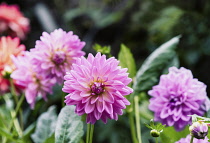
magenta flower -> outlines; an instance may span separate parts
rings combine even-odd
[[[174,142],[177,143],[190,143],[191,137],[189,134],[186,138],[182,138],[178,141]],[[195,138],[193,139],[193,143],[209,143],[208,140],[208,139],[206,136],[205,139],[197,139]]]
[[[68,105],[76,105],[75,112],[79,115],[87,114],[86,122],[89,123],[94,124],[96,121],[101,119],[106,124],[108,118],[118,120],[118,115],[122,115],[123,113],[122,109],[126,109],[124,108],[131,103],[123,96],[131,94],[133,90],[127,86],[133,79],[128,78],[127,68],[122,68],[118,66],[119,62],[114,57],[107,59],[105,55],[101,55],[99,52],[95,57],[91,54],[89,54],[87,60],[83,57],[77,59],[75,63],[72,65],[72,69],[66,74],[64,78],[65,80],[63,90],[64,92],[69,93],[66,97],[65,103]]]
[[[16,84],[17,84],[25,88],[25,96],[27,101],[30,105],[33,110],[36,101],[36,97],[38,96],[42,96],[45,100],[47,100],[47,96],[46,98],[47,93],[52,93],[52,87],[55,83],[56,81],[53,79],[48,79],[44,78],[44,76],[40,74],[35,72],[34,67],[31,63],[31,60],[33,56],[29,52],[25,52],[24,56],[13,57],[13,61],[17,69],[12,73],[11,77],[15,80],[16,80]]]
[[[182,67],[183,68],[178,69],[175,67],[171,67],[170,69],[169,67],[169,72],[167,75],[163,75],[160,77],[160,81],[158,85],[154,86],[153,86],[152,90],[151,90],[147,93],[153,97],[150,100],[150,102],[149,109],[154,112],[155,120],[167,125],[168,126],[174,126],[177,131],[179,131],[183,129],[186,125],[191,123],[191,117],[187,115],[189,115],[198,114],[196,115],[202,116],[209,108],[210,102],[207,96],[206,89],[206,85],[203,83],[194,78],[190,70],[188,70]]]
[[[35,49],[31,49],[32,54],[33,53],[34,57],[32,61],[33,64],[37,66],[37,72],[44,74],[48,77],[53,78],[55,78],[58,83],[62,83],[63,82],[63,78],[66,72],[70,70],[72,63],[74,63],[76,58],[83,56],[85,53],[80,50],[84,47],[85,43],[86,42],[81,42],[77,35],[73,35],[73,32],[69,32],[67,33],[61,29],[56,29],[55,31],[49,34],[45,32],[44,31],[42,35],[40,38],[41,40],[36,41]]]

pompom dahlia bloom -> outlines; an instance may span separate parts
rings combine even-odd
[[[118,120],[118,115],[122,115],[123,113],[122,109],[126,109],[124,108],[131,103],[123,96],[131,94],[133,90],[127,86],[133,79],[128,78],[127,68],[122,68],[118,66],[119,62],[114,57],[107,59],[105,55],[101,55],[99,52],[95,57],[91,54],[88,55],[87,59],[83,57],[77,59],[75,63],[72,65],[72,69],[65,75],[64,80],[65,78],[64,86],[62,90],[67,93],[70,93],[66,97],[65,103],[68,105],[76,105],[75,112],[79,115],[87,114],[86,122],[89,123],[94,124],[96,121],[101,119],[105,124],[108,118]]]
[[[15,68],[15,67],[12,61],[11,56],[12,55],[16,57],[17,56],[22,55],[24,50],[25,50],[25,46],[21,44],[20,46],[20,42],[19,38],[15,38],[13,39],[10,37],[1,37],[0,40],[0,93],[3,93],[9,90],[9,83],[8,79],[4,78],[4,74],[5,72],[9,72],[11,73]]]
[[[185,138],[182,138],[178,141],[174,142],[177,143],[190,143],[191,137],[191,135],[189,135]],[[208,139],[206,136],[205,139],[198,139],[194,138],[193,141],[193,143],[209,143],[208,140]]]
[[[15,37],[17,36],[18,37],[22,39],[24,39],[26,35],[26,33],[28,33],[30,28],[29,27],[29,20],[25,17],[23,15],[20,11],[17,5],[7,5],[6,3],[2,3],[0,6],[0,33],[3,34],[9,35]]]
[[[52,88],[55,83],[55,80],[51,79],[46,79],[42,74],[38,73],[36,73],[34,69],[35,67],[31,64],[31,60],[33,56],[29,52],[25,52],[24,56],[13,57],[13,60],[17,68],[12,74],[11,77],[16,80],[16,82],[17,84],[22,86],[25,87],[25,94],[27,102],[29,103],[32,109],[33,109],[36,101],[36,97],[40,95],[41,96],[46,100],[47,100],[47,96],[46,98],[47,93],[52,93]]]
[[[58,83],[62,83],[63,82],[63,78],[66,72],[70,70],[72,63],[74,63],[75,59],[84,55],[85,53],[81,51],[85,44],[85,42],[81,42],[77,35],[73,35],[73,32],[69,32],[67,33],[61,29],[56,29],[55,31],[49,34],[45,32],[43,32],[43,33],[40,39],[42,39],[36,42],[36,44],[35,48],[31,50],[35,56],[34,55],[33,64],[37,65],[38,72],[45,74],[46,76],[51,78],[55,78]]]
[[[207,96],[206,89],[206,85],[203,83],[194,78],[190,70],[188,70],[182,67],[183,68],[178,69],[175,67],[171,67],[170,69],[169,67],[169,72],[167,75],[163,75],[160,77],[160,81],[158,85],[154,86],[153,86],[152,90],[151,90],[147,93],[153,97],[150,100],[149,109],[154,112],[155,120],[167,125],[168,126],[174,126],[177,131],[179,131],[183,129],[186,125],[191,123],[191,117],[187,115],[189,115],[198,114],[196,115],[202,116],[209,108],[210,102]]]

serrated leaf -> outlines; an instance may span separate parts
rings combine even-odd
[[[121,44],[121,48],[119,53],[118,55],[118,59],[120,62],[120,64],[119,65],[124,68],[128,68],[129,77],[133,78],[136,74],[136,66],[135,61],[131,52],[130,53],[130,49],[128,48],[123,44]]]
[[[170,66],[168,65],[173,66],[172,63],[174,62],[174,58],[177,56],[175,50],[177,44],[178,44],[180,36],[176,36],[178,37],[175,37],[170,40],[162,45],[157,49],[147,58],[138,71],[136,77],[136,79],[133,84],[134,94],[136,94],[143,91],[151,89],[152,86],[158,82],[159,76]]]
[[[34,142],[38,143],[42,143],[54,133],[56,125],[57,117],[56,110],[55,106],[51,106],[48,110],[49,111],[43,113],[43,115],[42,113],[38,119],[36,127],[35,133],[31,135],[31,139],[32,138]]]
[[[63,107],[58,117],[58,119],[55,132],[55,143],[75,143],[79,142],[79,141],[83,134],[83,124],[81,120],[81,117],[76,114],[75,113],[75,107],[73,106],[66,106],[64,107]]]

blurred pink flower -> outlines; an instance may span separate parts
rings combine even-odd
[[[190,143],[191,137],[191,135],[189,135],[185,138],[182,138],[178,141],[174,142],[177,143]],[[205,139],[198,139],[194,138],[193,141],[193,143],[209,143],[208,140],[208,139],[206,136]]]
[[[13,57],[13,60],[17,68],[12,74],[11,77],[16,80],[16,83],[21,86],[25,87],[25,94],[27,102],[29,103],[32,109],[33,109],[36,101],[36,97],[38,96],[42,96],[45,100],[47,100],[47,96],[46,98],[47,93],[52,93],[52,88],[55,83],[55,80],[51,79],[47,79],[41,74],[40,73],[36,73],[34,69],[35,68],[33,64],[31,62],[32,57],[31,53],[27,52],[25,52],[24,56]]]
[[[11,73],[15,68],[15,64],[14,66],[13,62],[11,58],[11,55],[15,56],[15,57],[23,54],[24,49],[25,51],[25,46],[21,44],[20,46],[20,42],[19,38],[15,38],[13,39],[10,37],[1,37],[0,40],[0,93],[5,93],[3,92],[9,91],[9,80],[3,77],[5,72],[9,72]]]
[[[206,85],[203,83],[194,78],[191,71],[184,68],[177,69],[176,67],[171,67],[170,69],[169,67],[169,72],[167,75],[163,75],[160,77],[160,81],[158,85],[154,86],[153,86],[152,90],[151,90],[147,93],[153,97],[150,100],[149,109],[154,112],[155,120],[167,125],[168,126],[174,126],[177,131],[183,130],[185,126],[191,123],[191,119],[190,115],[196,114],[202,116],[209,108],[210,102],[207,96],[206,89]]]
[[[76,62],[72,65],[72,69],[65,75],[64,80],[65,78],[64,86],[62,90],[67,93],[70,93],[66,97],[65,103],[68,105],[76,105],[75,112],[79,115],[87,114],[86,122],[89,123],[94,124],[96,121],[101,119],[106,124],[108,118],[118,120],[118,115],[122,115],[123,113],[122,109],[126,109],[126,105],[130,105],[130,102],[123,96],[131,94],[133,91],[131,88],[127,86],[132,80],[132,79],[128,77],[127,69],[122,67],[118,66],[119,62],[114,57],[107,59],[105,55],[101,55],[99,52],[95,57],[91,54],[89,54],[87,59],[83,57],[77,59]]]
[[[23,16],[23,15],[20,11],[18,6],[16,5],[7,5],[6,3],[2,3],[0,6],[0,33],[12,36],[12,37],[16,37],[16,36],[20,38],[20,39],[24,39],[29,31],[29,19]]]
[[[85,53],[81,51],[85,44],[85,42],[81,42],[78,36],[74,35],[71,31],[67,33],[61,29],[56,29],[55,31],[49,34],[45,32],[43,32],[42,36],[39,38],[42,40],[38,40],[34,49],[31,49],[31,53],[32,51],[34,56],[35,55],[33,60],[33,64],[37,66],[37,71],[44,74],[48,77],[53,78],[55,78],[57,82],[61,84],[63,82],[63,78],[66,72],[70,70],[72,63],[74,63],[76,58],[83,56]]]

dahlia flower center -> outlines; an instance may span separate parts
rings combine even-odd
[[[172,97],[169,101],[171,106],[177,106],[181,104],[182,104],[182,101],[181,103],[180,98],[176,97]]]
[[[65,61],[66,57],[65,59],[65,53],[62,51],[58,51],[54,54],[52,59],[55,64],[61,64]]]
[[[91,87],[91,93],[92,91],[91,95],[99,95],[104,92],[104,86],[106,86],[102,83],[94,82],[94,83]]]

